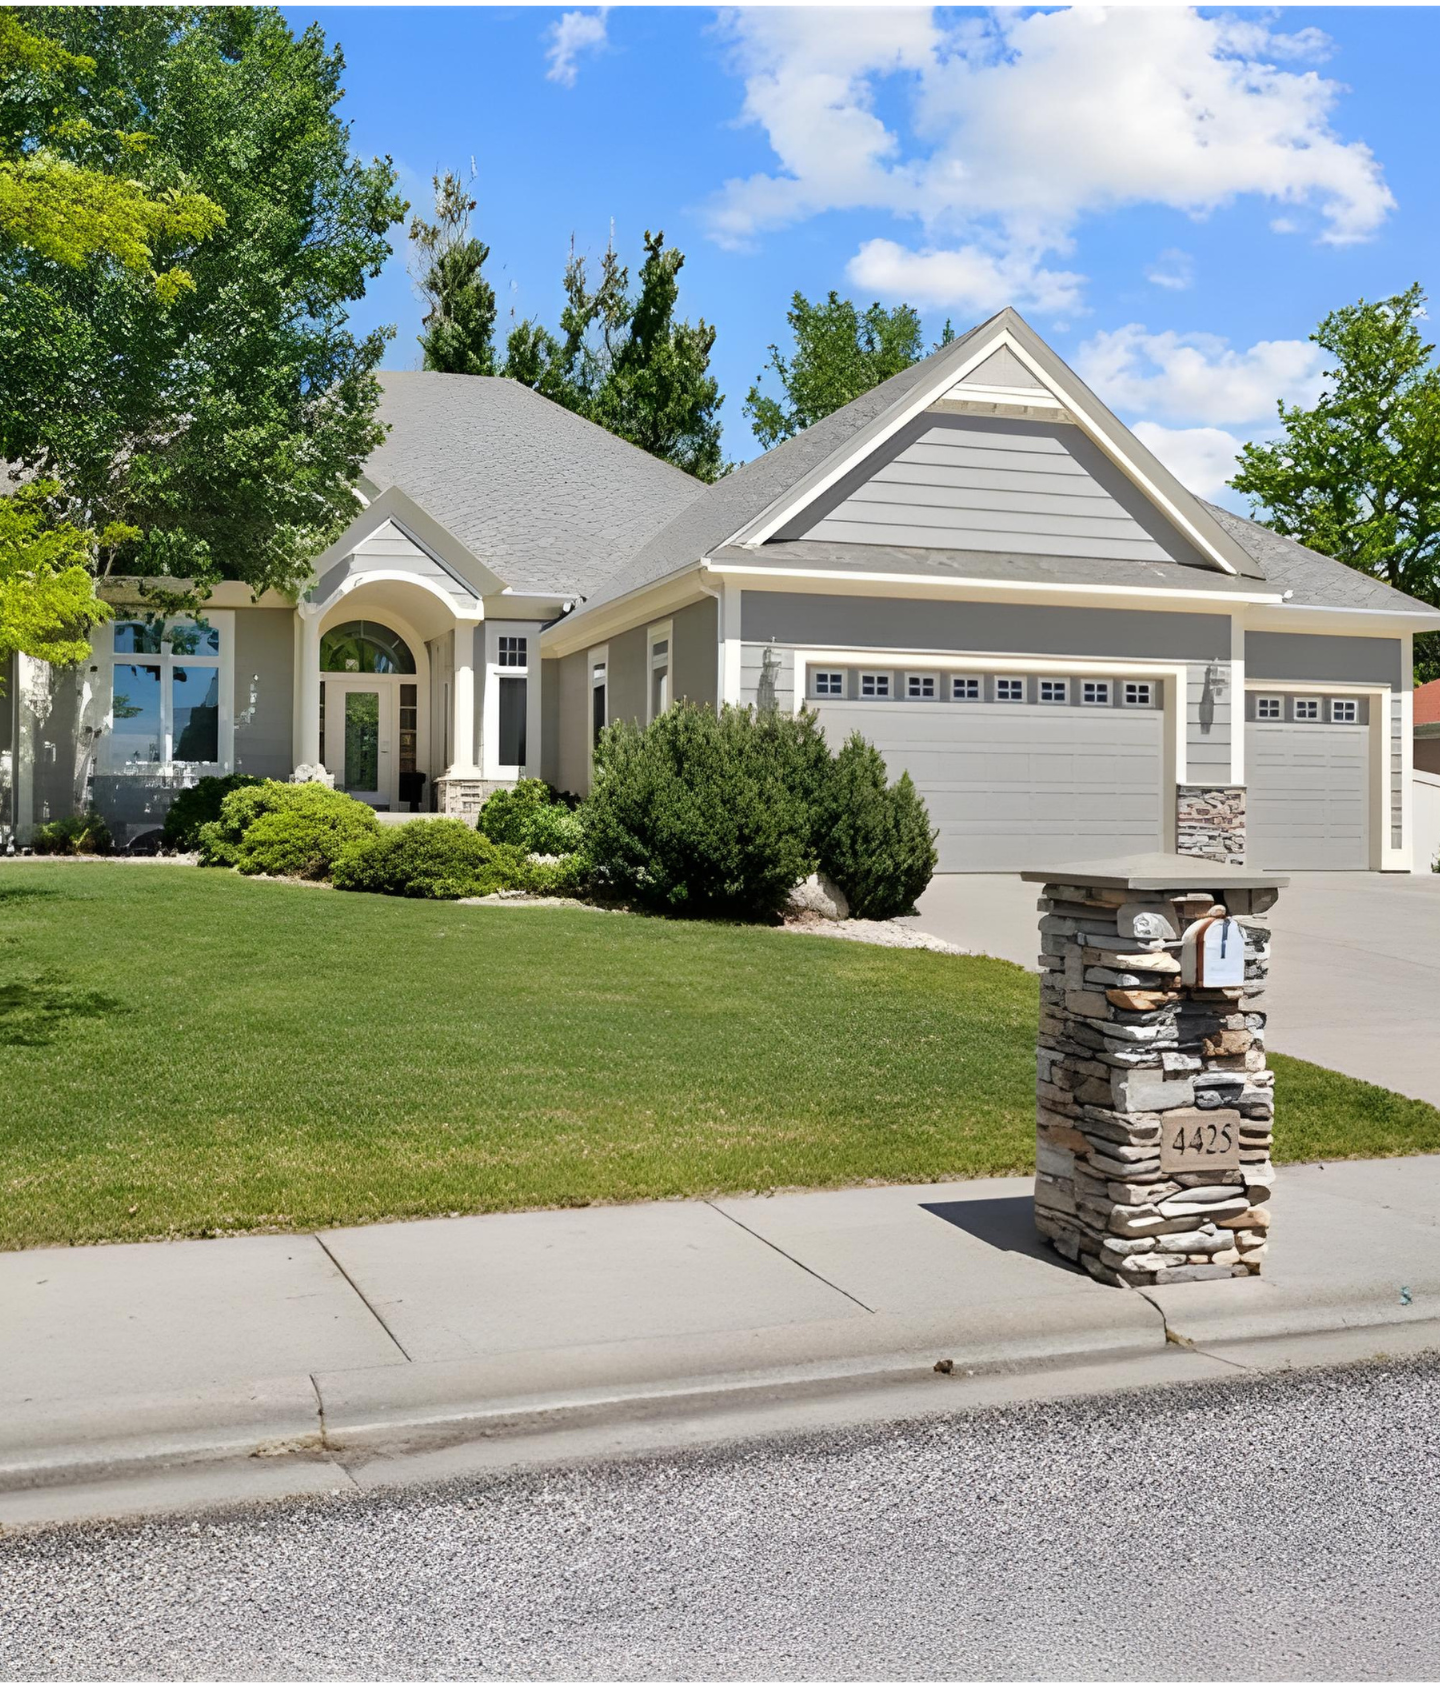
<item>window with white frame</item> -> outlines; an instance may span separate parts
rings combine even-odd
[[[890,694],[890,675],[886,673],[862,673],[860,690],[862,698],[888,698]]]
[[[937,685],[936,676],[929,674],[909,674],[907,678],[907,699],[932,700],[937,696]]]
[[[1318,721],[1321,717],[1320,700],[1316,698],[1296,698],[1293,705],[1294,711],[1294,719],[1298,721]]]
[[[1123,704],[1128,707],[1148,707],[1152,705],[1154,696],[1153,685],[1151,681],[1125,681],[1123,688]]]
[[[1283,699],[1278,696],[1261,696],[1256,698],[1256,720],[1280,720],[1283,715]]]
[[[977,676],[956,675],[951,677],[951,698],[958,701],[978,701],[981,696],[981,682]]]
[[[201,618],[116,620],[111,626],[110,703],[111,726],[104,739],[103,760],[110,772],[135,771],[183,766],[189,768],[217,768],[229,762],[231,756],[229,711],[220,708],[228,651],[222,646],[222,622]]]
[[[1330,706],[1330,718],[1333,723],[1354,724],[1358,723],[1358,701],[1353,699],[1332,699]]]
[[[607,660],[592,660],[591,699],[591,736],[592,748],[598,746],[600,736],[607,722]]]
[[[1039,687],[1039,696],[1042,703],[1062,704],[1068,702],[1068,681],[1064,679],[1050,679],[1042,678]]]
[[[496,640],[496,737],[495,760],[500,768],[523,770],[528,759],[528,636],[498,633]]]
[[[995,695],[998,702],[1025,702],[1025,682],[1023,678],[997,677],[995,684]]]
[[[671,645],[672,627],[667,623],[660,627],[650,629],[648,637],[650,677],[649,686],[649,718],[653,720],[669,708],[671,700]]]
[[[821,697],[842,697],[844,692],[844,676],[842,671],[818,670],[814,674],[814,694]]]
[[[528,640],[525,636],[499,635],[497,643],[497,666],[504,668],[526,668],[528,664]]]
[[[1108,706],[1111,702],[1111,682],[1107,680],[1086,679],[1082,681],[1081,701],[1083,705],[1096,706]]]

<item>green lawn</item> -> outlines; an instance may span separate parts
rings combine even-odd
[[[454,906],[299,888],[181,866],[19,863],[0,871],[0,1247],[361,1222],[385,1218],[865,1181],[915,1181],[1028,1170],[1032,1154],[1035,979],[1005,962],[881,949],[760,930],[565,910]],[[1440,1150],[1440,1111],[1299,1062],[1279,1059],[1281,1154],[1291,1160]]]

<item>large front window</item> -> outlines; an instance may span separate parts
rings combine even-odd
[[[169,620],[157,618],[115,621],[111,631],[113,660],[110,675],[110,725],[104,759],[112,772],[174,766],[217,767],[225,758],[221,745],[222,637],[220,624],[202,618]]]

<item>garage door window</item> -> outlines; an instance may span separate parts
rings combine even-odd
[[[932,700],[937,696],[937,684],[935,675],[912,675],[907,676],[907,697],[911,699]]]
[[[861,697],[866,698],[886,698],[890,696],[890,674],[861,673]]]
[[[816,671],[814,677],[815,695],[825,697],[842,697],[844,689],[844,677],[842,671]]]
[[[1355,699],[1333,699],[1331,703],[1331,722],[1345,724],[1355,724],[1358,720],[1358,705]]]
[[[1123,700],[1126,707],[1150,707],[1153,702],[1153,687],[1151,682],[1131,682],[1124,683]]]
[[[1261,720],[1280,720],[1282,716],[1282,698],[1272,696],[1263,696],[1256,699],[1256,719]]]
[[[1111,701],[1111,683],[1107,680],[1084,680],[1082,684],[1082,703],[1091,706],[1108,706]]]
[[[951,698],[958,701],[978,701],[981,696],[981,686],[979,678],[974,676],[953,676],[951,683]]]
[[[1293,704],[1295,721],[1318,721],[1320,717],[1320,700],[1315,698],[1296,698]]]
[[[1068,680],[1042,679],[1040,683],[1040,702],[1062,704],[1068,702]]]
[[[1023,679],[1003,678],[996,679],[996,701],[1007,702],[1023,702],[1025,698],[1025,683]]]

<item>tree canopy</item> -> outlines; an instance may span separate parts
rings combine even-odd
[[[273,7],[53,7],[25,11],[25,32],[43,43],[39,68],[12,50],[0,90],[6,133],[40,137],[49,111],[70,110],[37,85],[68,86],[76,115],[50,124],[46,154],[78,169],[89,167],[96,136],[107,137],[146,201],[217,208],[202,238],[192,217],[180,283],[157,287],[173,236],[151,228],[151,265],[131,265],[118,240],[98,241],[88,259],[0,230],[0,455],[62,485],[78,525],[98,534],[100,569],[291,588],[359,506],[352,485],[378,439],[376,370],[390,329],[358,339],[346,327],[346,309],[391,253],[387,233],[404,212],[389,160],[357,161],[337,112],[344,60],[314,25],[296,37]],[[42,151],[37,138],[21,145],[25,159]]]
[[[1440,372],[1431,360],[1435,348],[1421,333],[1426,295],[1419,284],[1378,302],[1362,300],[1326,315],[1310,338],[1329,355],[1325,387],[1314,407],[1277,405],[1283,432],[1274,442],[1245,445],[1232,486],[1249,497],[1256,517],[1271,528],[1428,603],[1440,604]],[[1430,633],[1416,638],[1417,680],[1440,676],[1440,637]]]
[[[415,215],[408,231],[418,262],[416,280],[426,304],[421,341],[425,370],[488,376],[498,373],[494,342],[496,303],[495,291],[482,273],[491,248],[470,234],[470,216],[477,204],[456,172],[434,176],[435,210],[433,223]]]
[[[111,614],[107,606],[95,596],[92,568],[95,536],[57,513],[60,490],[58,483],[39,481],[27,484],[11,495],[0,498],[0,660],[17,651],[59,665],[81,662],[89,653],[89,631]]]
[[[832,290],[822,302],[812,302],[797,290],[787,314],[795,348],[787,358],[774,343],[769,348],[769,361],[748,393],[744,406],[758,440],[766,449],[798,433],[915,362],[923,355],[920,313],[904,302],[888,310],[877,302],[862,311]],[[761,384],[772,371],[782,390],[779,398],[762,393]],[[949,344],[955,336],[948,320],[939,345]]]

